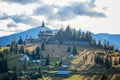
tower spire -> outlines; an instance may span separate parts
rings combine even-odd
[[[42,21],[42,27],[45,27],[44,21]]]

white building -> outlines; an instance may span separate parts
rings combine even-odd
[[[31,59],[26,55],[21,55],[23,56],[19,59],[22,61],[24,61],[26,58],[26,61],[29,61]]]
[[[32,63],[41,63],[41,60],[32,60]]]

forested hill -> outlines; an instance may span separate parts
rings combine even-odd
[[[18,40],[21,35],[24,40],[26,37],[26,35],[31,36],[34,38],[35,38],[39,37],[37,36],[41,28],[42,27],[37,27],[26,31],[14,34],[8,36],[0,37],[0,45],[5,46],[8,44],[12,43],[11,42],[14,38],[15,36],[16,40]],[[94,34],[93,32],[92,37],[95,38],[96,41],[101,40],[103,42],[105,40],[109,42],[110,44],[114,44],[115,47],[119,49],[120,49],[120,36],[118,33],[117,35],[107,34],[99,33],[101,34]],[[53,30],[52,29],[53,33],[57,33],[59,31],[57,30]],[[65,35],[69,35],[71,34],[67,34]],[[70,38],[69,36],[68,40]],[[73,31],[74,33],[74,30]]]

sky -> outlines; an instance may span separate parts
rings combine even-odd
[[[62,26],[63,23],[63,28],[65,28],[68,24],[72,28],[80,29],[84,30],[88,30],[96,34],[99,33],[105,33],[116,34],[120,34],[120,18],[119,13],[120,15],[120,8],[119,10],[120,4],[119,6],[120,0],[0,0],[0,37],[12,34],[17,33],[33,28],[40,26],[43,20],[45,20],[44,21],[46,25],[47,26],[52,29],[60,29]]]

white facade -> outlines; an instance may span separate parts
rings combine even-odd
[[[31,59],[26,55],[22,55],[24,56],[19,59],[22,61],[24,61],[26,58],[26,61],[29,61]]]

